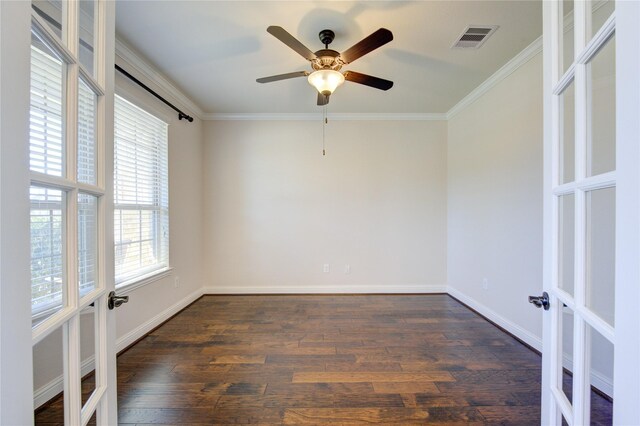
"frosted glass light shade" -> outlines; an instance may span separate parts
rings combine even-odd
[[[326,96],[331,95],[337,87],[344,83],[345,79],[343,74],[334,70],[316,70],[308,76],[308,82],[318,90],[318,92]]]

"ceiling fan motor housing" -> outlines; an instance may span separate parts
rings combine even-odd
[[[314,70],[328,69],[337,70],[341,69],[343,62],[339,59],[340,53],[334,50],[330,49],[322,49],[315,52],[317,58],[311,61],[311,65]]]
[[[317,58],[311,62],[312,68],[315,70],[328,69],[338,71],[344,63],[339,59],[340,53],[327,47],[331,44],[335,37],[335,33],[329,29],[325,29],[319,32],[319,40],[325,45],[325,49],[318,50],[315,54]]]

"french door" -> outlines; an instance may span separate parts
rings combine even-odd
[[[2,32],[2,178],[2,214],[10,212],[10,221],[2,220],[2,305],[2,394],[0,398],[3,424],[26,424],[33,419],[33,376],[32,349],[43,345],[51,351],[34,349],[33,357],[47,358],[46,369],[62,375],[65,425],[85,425],[94,417],[98,424],[117,424],[115,357],[115,317],[108,307],[108,297],[114,286],[113,271],[112,185],[115,16],[115,3],[107,0],[34,0],[30,2],[2,2],[0,17],[7,32]],[[94,385],[82,387],[83,366],[85,370],[95,369]],[[14,116],[6,115],[5,102],[10,100],[16,109]],[[20,379],[9,382],[7,369]],[[11,305],[5,303],[7,294],[12,294]],[[12,401],[8,391],[20,396]]]
[[[640,424],[637,412],[638,384],[620,378],[627,374],[638,378],[638,361],[629,350],[638,346],[640,315],[637,307],[640,282],[636,270],[640,261],[638,256],[640,211],[636,202],[640,190],[637,123],[640,119],[638,104],[638,67],[631,75],[626,68],[638,58],[637,32],[629,31],[638,24],[638,3],[621,1],[543,1],[544,27],[545,152],[544,157],[544,288],[550,298],[544,317],[542,424],[588,425],[602,408],[590,406],[593,387],[614,399],[614,424]],[[623,121],[623,101],[627,118]]]
[[[108,309],[108,297],[114,286],[112,242],[112,202],[109,196],[112,179],[113,123],[113,2],[102,0],[78,0],[66,1],[34,0],[32,6],[30,146],[31,278],[34,346],[56,334],[61,335],[63,380],[64,420],[68,425],[85,425],[95,416],[98,424],[116,424],[114,331],[113,315]],[[93,386],[83,389],[81,381],[83,363],[94,370]]]

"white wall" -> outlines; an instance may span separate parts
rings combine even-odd
[[[326,131],[326,156],[322,157],[322,125],[319,121],[215,121],[205,123],[205,261],[206,292],[370,292],[443,291],[446,280],[446,123],[442,121],[330,121]],[[323,264],[330,264],[330,273],[323,273]],[[344,273],[347,263],[351,269],[349,274]]]
[[[455,297],[457,292],[470,301],[488,308],[512,323],[524,333],[521,337],[534,345],[541,335],[541,311],[531,308],[526,296],[542,294],[542,57],[538,53],[534,58],[518,69],[449,121],[448,139],[448,278]],[[488,281],[488,289],[482,288],[485,277]]]
[[[199,228],[202,221],[202,122],[196,117],[191,124],[185,120],[179,121],[176,113],[116,71],[116,93],[169,123],[169,189],[170,211],[170,264],[174,270],[166,276],[134,290],[122,290],[117,293],[129,295],[129,302],[117,309],[116,324],[117,350],[121,350],[174,313],[201,295],[202,282],[202,233]],[[62,370],[62,332],[55,332],[34,347],[34,387],[36,394],[36,405],[45,402],[59,391]],[[92,314],[82,314],[82,357],[85,361],[93,355]],[[146,84],[166,96],[154,83],[137,75]],[[133,67],[116,58],[116,62],[128,71]],[[179,278],[179,285],[175,288],[175,278]]]
[[[526,296],[542,294],[542,54],[538,54],[448,121],[448,281],[450,293],[541,351],[542,312],[529,305]],[[613,304],[615,208],[615,190],[595,191],[588,210],[590,245],[587,252],[589,257],[589,305],[606,320],[613,321]],[[598,174],[615,168],[611,140],[615,138],[614,70],[611,65],[613,48],[611,44],[601,52],[602,56],[593,66],[594,125],[593,148],[593,168]],[[609,394],[612,390],[613,348],[603,337],[594,333],[592,337],[592,384]],[[560,276],[573,287],[573,244],[574,210],[572,205],[563,213],[565,235],[570,240],[563,248],[566,260]],[[572,369],[572,330],[573,314],[567,309],[564,316],[564,367]],[[566,126],[574,126],[572,107],[567,109]],[[567,161],[567,165],[573,181],[573,161]],[[573,131],[567,131],[564,137],[573,139]],[[573,146],[565,153],[574,156]],[[485,289],[482,281],[486,279],[489,287]],[[575,101],[572,93],[568,101]]]
[[[170,265],[174,268],[171,275],[128,293],[130,302],[119,308],[117,318],[117,337],[121,338],[142,325],[147,321],[186,298],[190,300],[193,294],[199,292],[203,285],[202,276],[202,234],[201,229],[203,205],[202,200],[203,183],[202,158],[202,121],[195,117],[192,123],[178,119],[178,115],[140,87],[119,73],[116,73],[116,93],[124,97],[150,112],[155,113],[169,123],[169,183],[170,223]],[[131,66],[116,59],[117,63],[127,70],[131,70]],[[175,278],[179,278],[179,285],[175,288]],[[152,82],[142,81],[152,87]],[[163,94],[160,88],[155,88],[159,93]]]

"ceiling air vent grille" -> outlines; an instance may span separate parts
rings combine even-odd
[[[489,36],[497,30],[498,26],[481,26],[475,25],[473,26],[469,26],[461,35],[452,46],[453,49],[478,49],[485,43]]]

